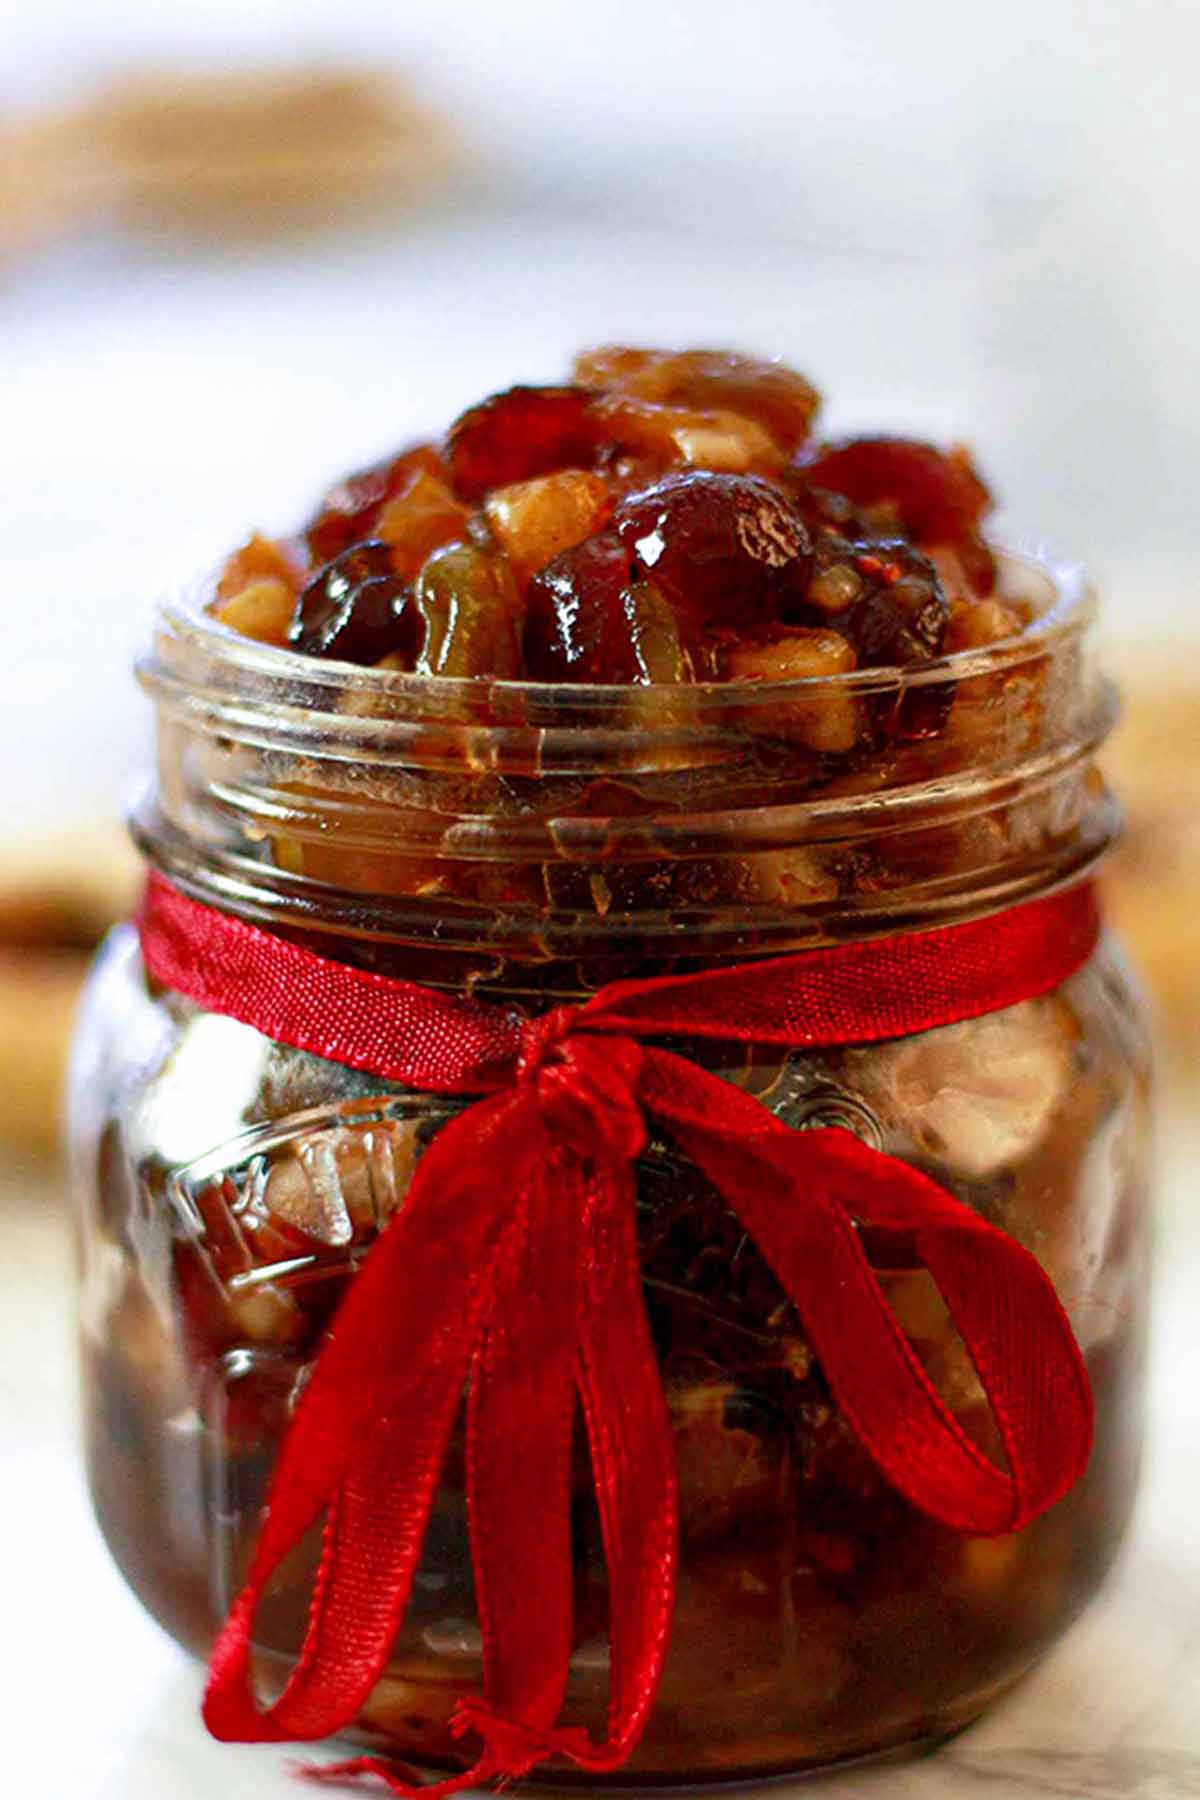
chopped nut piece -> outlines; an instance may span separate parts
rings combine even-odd
[[[510,558],[519,579],[525,581],[561,554],[601,528],[613,506],[607,485],[600,476],[584,470],[567,470],[493,490],[483,507],[494,535]]]
[[[843,637],[834,631],[800,629],[762,643],[745,643],[733,646],[725,655],[724,668],[729,677],[736,680],[780,682],[804,679],[828,680],[852,671],[856,665],[855,652]],[[814,750],[830,754],[851,750],[857,738],[858,710],[854,695],[833,688],[809,695],[801,690],[770,710],[772,728],[793,736]]]

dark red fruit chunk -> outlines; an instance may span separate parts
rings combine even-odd
[[[444,468],[436,451],[429,445],[418,445],[391,458],[346,477],[328,492],[305,533],[314,562],[326,564],[352,544],[370,537],[376,516],[385,501],[400,491],[415,474],[422,470],[432,475],[444,474]]]
[[[560,555],[533,578],[528,590],[524,648],[530,676],[535,680],[629,684],[639,677],[631,620],[626,613],[631,574],[631,556],[615,532],[599,533]]]
[[[950,547],[957,552],[969,579],[979,592],[991,592],[996,574],[992,554],[979,535],[980,522],[990,507],[991,495],[964,451],[945,453],[923,442],[887,437],[853,439],[825,449],[801,471],[812,484],[841,493],[860,506],[890,501],[897,508],[904,531],[923,547]]]
[[[651,579],[672,605],[696,625],[743,630],[760,626],[801,603],[812,572],[812,541],[805,524],[784,494],[758,477],[696,471],[669,477],[624,501],[615,514],[615,525],[634,562],[638,577]]]
[[[315,575],[299,596],[289,633],[289,646],[305,654],[372,666],[391,651],[412,649],[420,630],[408,604],[406,586],[395,571],[390,547],[383,542],[368,540],[344,551]]]
[[[461,415],[447,435],[446,457],[454,487],[463,498],[478,499],[491,490],[567,467],[588,465],[593,461],[597,440],[596,428],[590,416],[588,392],[578,387],[516,387],[495,395]]]

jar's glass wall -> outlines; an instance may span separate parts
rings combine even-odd
[[[968,1539],[930,1522],[885,1488],[831,1400],[790,1307],[714,1193],[666,1144],[654,1144],[639,1168],[638,1201],[647,1297],[675,1432],[681,1482],[682,1569],[670,1660],[651,1726],[625,1778],[750,1777],[934,1736],[963,1724],[1038,1657],[1096,1588],[1120,1540],[1134,1489],[1139,1447],[1147,1243],[1147,1056],[1129,988],[1110,945],[1056,993],[995,1015],[883,1045],[798,1055],[690,1044],[686,1051],[752,1091],[791,1125],[841,1122],[921,1167],[1036,1253],[1057,1285],[1086,1356],[1098,1403],[1097,1450],[1085,1481],[1052,1512],[1013,1538]],[[203,1654],[245,1572],[271,1468],[324,1325],[379,1228],[401,1202],[413,1165],[446,1109],[265,1040],[248,1028],[147,988],[131,934],[112,942],[92,990],[76,1082],[76,1153],[84,1210],[84,1369],[90,1479],[102,1527],[133,1588],[169,1629]],[[480,1681],[460,1458],[450,1456],[410,1614],[387,1675],[362,1713],[362,1733],[411,1755],[454,1760],[448,1721],[457,1696]],[[882,1274],[889,1301],[965,1431],[997,1453],[978,1379],[928,1278],[912,1267]],[[604,1564],[582,1448],[574,1503],[575,1641],[570,1709],[598,1731],[603,1725],[606,1673]],[[260,1679],[277,1686],[298,1650],[317,1543],[278,1582],[259,1618]]]
[[[191,603],[167,609],[142,675],[158,706],[158,773],[135,824],[148,856],[188,893],[340,958],[540,1011],[621,974],[649,974],[980,915],[1085,877],[1113,835],[1113,808],[1092,761],[1113,709],[1086,642],[1091,600],[1073,571],[1008,556],[1001,582],[1041,596],[1021,637],[913,671],[663,692],[440,681],[313,663],[234,638]],[[1097,1398],[1097,1448],[1085,1480],[1050,1513],[1013,1538],[967,1539],[928,1520],[887,1489],[832,1401],[793,1310],[719,1198],[667,1142],[652,1142],[637,1171],[644,1286],[676,1439],[683,1557],[669,1663],[648,1733],[621,1780],[751,1778],[935,1737],[971,1719],[1057,1637],[1100,1581],[1125,1528],[1139,1456],[1148,1226],[1147,1055],[1133,992],[1109,943],[1057,992],[989,1016],[890,1043],[806,1053],[692,1043],[674,1047],[755,1094],[789,1125],[841,1124],[918,1167],[1032,1250],[1054,1281],[1083,1347]],[[83,1349],[90,1480],[101,1525],[132,1586],[169,1631],[203,1654],[244,1576],[272,1466],[325,1327],[449,1106],[284,1047],[147,984],[131,931],[108,947],[86,1003],[73,1076],[73,1157],[84,1253]],[[459,1447],[452,1448],[403,1636],[360,1731],[411,1758],[454,1761],[449,1713],[480,1676]],[[906,1334],[967,1435],[1000,1456],[977,1376],[927,1275],[892,1262],[879,1276]],[[574,1469],[575,1638],[569,1712],[599,1732],[607,1682],[605,1573],[583,1442]],[[292,1558],[257,1619],[260,1680],[278,1686],[298,1650],[317,1543]]]

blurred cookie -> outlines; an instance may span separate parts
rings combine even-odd
[[[140,882],[139,862],[119,825],[107,831],[81,830],[48,839],[15,843],[0,848],[0,1148],[49,1153],[57,1146],[61,1124],[61,1101],[74,1012],[94,949],[112,924],[132,911]]]

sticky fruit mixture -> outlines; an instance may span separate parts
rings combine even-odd
[[[279,544],[257,537],[232,556],[219,580],[218,619],[245,635],[310,656],[432,675],[618,685],[780,680],[909,665],[1014,636],[1026,622],[1019,609],[994,598],[997,570],[981,531],[990,496],[966,454],[899,437],[863,437],[828,444],[813,435],[820,397],[805,378],[777,364],[719,351],[668,352],[610,347],[579,356],[569,386],[511,387],[462,413],[441,443],[420,443],[336,484],[301,534]]]
[[[814,388],[782,366],[721,352],[608,349],[581,356],[568,386],[510,388],[464,413],[440,444],[421,443],[337,484],[294,539],[250,541],[227,561],[196,646],[167,622],[148,685],[160,695],[158,787],[141,829],[149,854],[189,890],[348,962],[537,1013],[623,975],[645,976],[950,919],[1044,891],[1092,866],[1112,826],[1091,754],[1105,727],[1077,631],[1041,631],[1058,602],[1037,600],[981,536],[990,497],[966,455],[891,436],[822,442]],[[1041,1655],[1098,1585],[1125,1528],[1138,1460],[1147,1255],[1147,1058],[1134,1001],[1108,945],[1055,994],[900,1041],[808,1051],[680,1038],[672,1047],[751,1093],[789,1126],[842,1125],[919,1167],[1036,1254],[1069,1309],[1097,1397],[1097,1449],[1084,1482],[1017,1537],[968,1538],[922,1516],[886,1486],[832,1395],[802,1325],[754,1244],[699,1172],[658,1137],[638,1160],[636,1194],[644,1292],[674,1432],[679,1481],[680,1579],[664,1683],[625,1782],[746,1781],[941,1737],[967,1723]],[[132,1586],[174,1635],[205,1654],[250,1562],[278,1449],[342,1299],[452,1106],[264,1038],[148,984],[129,935],[108,950],[90,1005],[74,1132],[83,1193],[85,1380],[92,1493],[105,1533]],[[410,1760],[453,1767],[466,1753],[450,1727],[458,1696],[482,1686],[482,1651],[468,1542],[464,1437],[454,1433],[402,1634],[355,1733]],[[1003,1456],[979,1378],[918,1255],[892,1245],[878,1279],[909,1346],[972,1443]],[[568,1722],[603,1732],[609,1677],[605,1543],[581,1430],[571,1473],[573,1625]],[[321,1548],[318,1530],[281,1572],[256,1621],[256,1675],[277,1689],[298,1656]],[[250,654],[229,632],[298,655]]]

